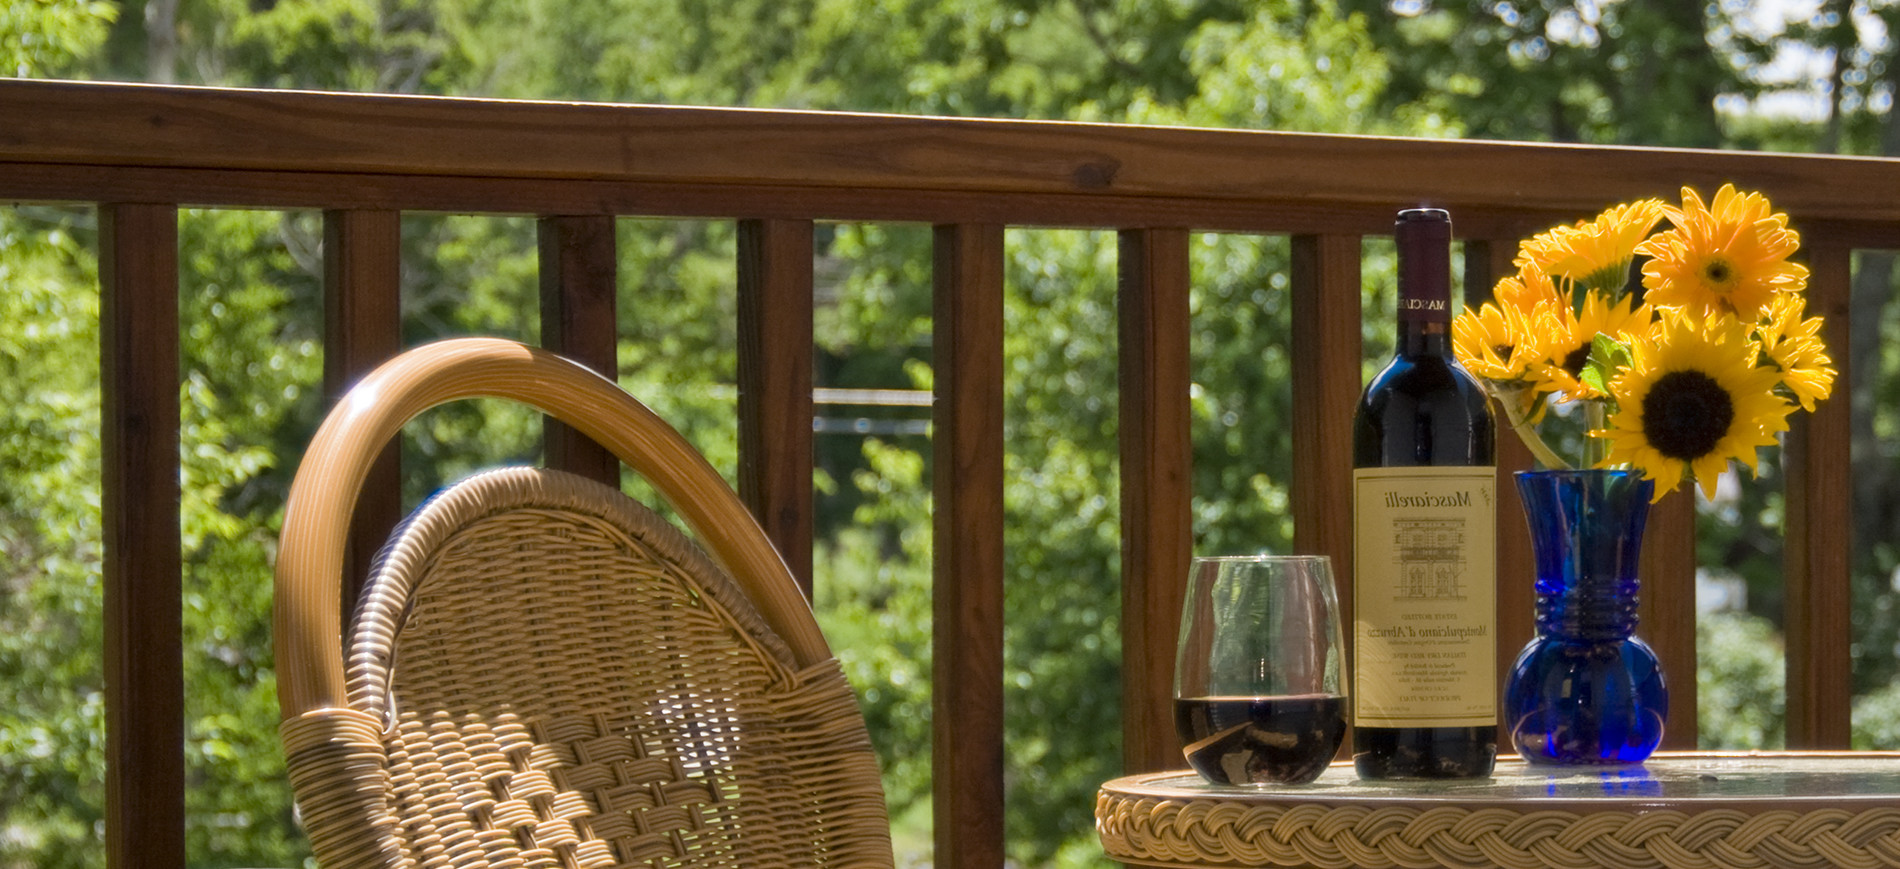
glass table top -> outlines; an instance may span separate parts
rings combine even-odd
[[[1470,780],[1405,782],[1369,782],[1357,780],[1350,763],[1336,763],[1310,785],[1241,787],[1211,785],[1190,771],[1133,776],[1110,782],[1104,789],[1135,796],[1186,799],[1218,799],[1328,803],[1471,804],[1475,803],[1566,804],[1580,809],[1644,806],[1688,809],[1732,807],[1760,811],[1776,803],[1800,804],[1804,808],[1838,804],[1843,808],[1879,804],[1900,805],[1900,753],[1841,753],[1752,753],[1746,754],[1660,753],[1641,765],[1587,768],[1530,766],[1514,758],[1500,760],[1493,777]]]

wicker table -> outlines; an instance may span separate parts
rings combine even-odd
[[[1336,764],[1312,784],[1268,789],[1217,788],[1186,771],[1129,776],[1102,786],[1096,809],[1098,832],[1108,857],[1136,865],[1166,867],[1316,866],[1321,867],[1563,867],[1696,867],[1900,867],[1900,753],[1780,753],[1714,754],[1660,753],[1641,766],[1591,770],[1531,767],[1515,759],[1501,760],[1493,778],[1467,782],[1365,784],[1354,777],[1350,764]]]

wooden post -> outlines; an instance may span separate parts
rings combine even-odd
[[[1786,575],[1787,746],[1791,749],[1848,749],[1851,741],[1852,534],[1851,429],[1849,314],[1852,250],[1823,243],[1810,245],[1809,316],[1825,316],[1824,338],[1838,372],[1832,397],[1818,404],[1814,413],[1797,412],[1784,456],[1787,474],[1784,566]]]
[[[1642,584],[1637,634],[1657,652],[1669,692],[1669,713],[1661,749],[1686,750],[1697,747],[1697,662],[1695,638],[1696,497],[1694,484],[1687,485],[1651,506],[1638,573]]]
[[[1347,235],[1302,235],[1291,239],[1292,324],[1291,329],[1293,459],[1291,495],[1295,521],[1295,548],[1299,553],[1329,555],[1335,571],[1347,661],[1351,654],[1353,543],[1350,494],[1352,490],[1352,417],[1362,389],[1361,296],[1361,238]]]
[[[1497,481],[1498,503],[1497,528],[1497,659],[1500,697],[1509,676],[1511,663],[1535,634],[1535,573],[1528,525],[1514,474],[1536,466],[1531,452],[1492,405],[1497,417]],[[1492,291],[1497,280],[1514,272],[1513,260],[1516,246],[1515,240],[1474,240],[1465,242],[1465,305],[1473,307],[1493,300]],[[1500,703],[1500,752],[1512,752],[1508,722],[1501,720],[1504,712]]]
[[[740,426],[739,492],[786,561],[809,601],[813,593],[812,537],[814,532],[813,473],[813,287],[814,229],[811,220],[746,220],[739,223],[738,296]]]
[[[610,215],[544,217],[537,222],[539,262],[542,346],[595,370],[610,380],[617,380],[617,330],[616,309],[617,275],[615,221]],[[544,418],[543,437],[547,464],[620,489],[620,463],[610,452],[571,427],[551,418]]]
[[[400,213],[386,210],[367,211],[326,211],[324,223],[324,390],[328,404],[334,405],[354,382],[401,351],[400,278]],[[399,445],[390,443],[372,466],[357,501],[345,557],[341,604],[346,626],[375,556],[403,515]]]
[[[100,208],[103,584],[106,744],[106,862],[113,869],[173,869],[185,865],[185,790],[179,455],[180,442],[177,214],[174,205],[110,205]]]
[[[1155,771],[1182,766],[1172,709],[1174,651],[1191,552],[1192,456],[1190,390],[1188,232],[1183,229],[1124,230],[1119,237],[1121,511],[1123,535],[1122,558],[1123,762],[1126,773]]]
[[[934,429],[933,748],[935,865],[957,869],[996,869],[1003,865],[1004,805],[1003,770],[1003,288],[1004,234],[1000,224],[940,225],[935,231],[935,396]]]

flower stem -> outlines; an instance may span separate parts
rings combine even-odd
[[[1513,430],[1534,456],[1545,468],[1555,470],[1569,469],[1569,465],[1555,453],[1541,437],[1523,409],[1524,386],[1497,391],[1495,395],[1500,405],[1504,407],[1509,422]]]
[[[1594,468],[1603,465],[1607,457],[1607,444],[1604,439],[1593,436],[1587,433],[1604,430],[1607,425],[1607,404],[1601,400],[1590,400],[1585,402],[1587,428],[1583,449],[1583,467]]]

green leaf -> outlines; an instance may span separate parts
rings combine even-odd
[[[1590,354],[1578,379],[1587,386],[1605,395],[1610,393],[1609,386],[1619,372],[1631,364],[1633,357],[1630,346],[1600,332],[1593,338]],[[1606,399],[1607,410],[1615,410],[1614,398]]]
[[[1580,375],[1580,381],[1590,388],[1599,392],[1608,393],[1608,388],[1604,372],[1600,366],[1588,363]]]

